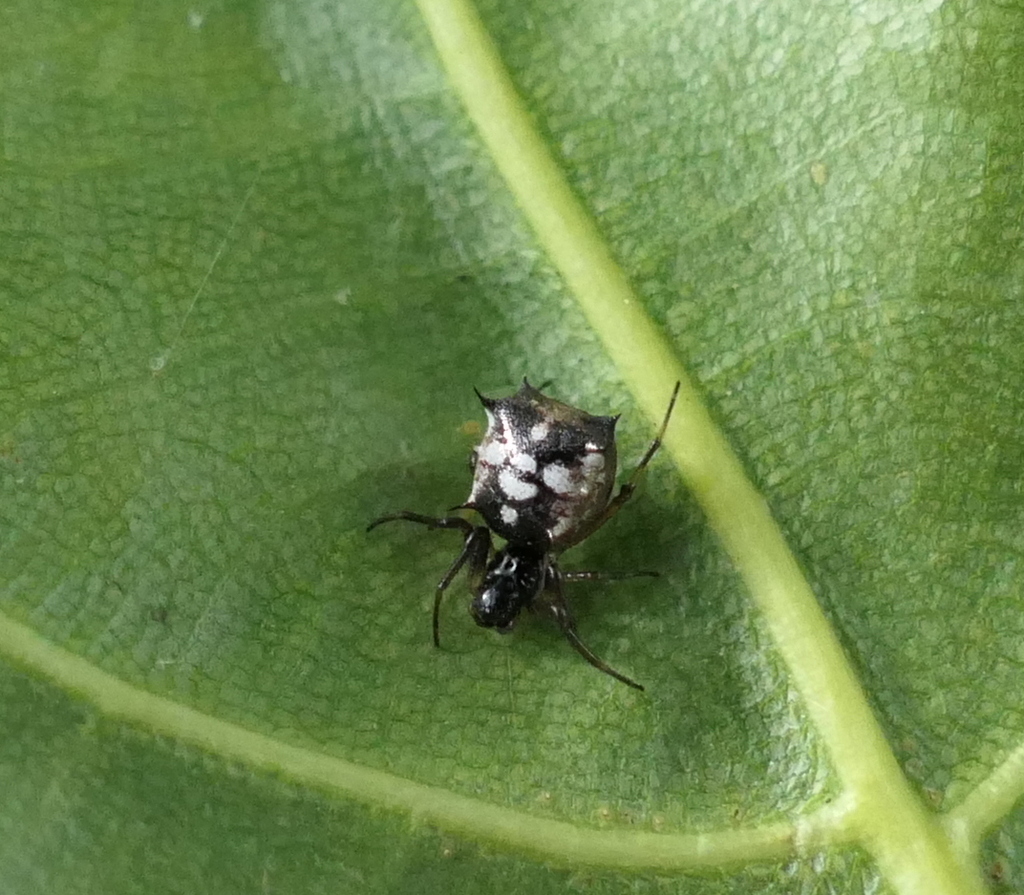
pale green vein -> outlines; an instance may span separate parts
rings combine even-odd
[[[944,819],[953,841],[960,843],[964,851],[969,854],[975,852],[982,837],[1004,817],[1024,795],[1024,744],[1015,749],[958,805],[950,810]]]
[[[562,821],[543,819],[293,745],[213,717],[131,685],[103,671],[86,660],[52,644],[30,628],[0,613],[0,654],[63,690],[96,706],[99,711],[158,735],[166,735],[210,753],[259,771],[278,774],[294,782],[389,809],[409,812],[417,820],[469,838],[524,852],[554,864],[614,868],[622,870],[691,871],[750,861],[786,858],[848,837],[844,827],[844,805],[832,806],[793,825],[782,823],[760,827],[702,834],[681,834],[587,829]]]
[[[668,449],[726,547],[756,601],[814,721],[820,731],[852,804],[860,839],[898,892],[959,895],[984,891],[978,870],[964,866],[936,816],[925,809],[901,772],[848,661],[766,505],[707,412],[666,340],[650,321],[589,214],[577,200],[527,112],[473,6],[466,0],[417,0],[448,76],[525,216],[649,417],[656,421],[675,380],[684,382],[678,406],[665,440]]]

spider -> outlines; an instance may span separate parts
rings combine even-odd
[[[468,501],[451,509],[474,509],[485,521],[479,526],[460,516],[434,517],[404,510],[375,519],[367,530],[391,521],[408,521],[434,529],[456,529],[465,536],[462,549],[436,587],[433,612],[433,643],[439,648],[439,610],[444,593],[467,562],[473,595],[469,610],[478,625],[510,633],[524,608],[553,619],[571,645],[594,667],[633,688],[644,690],[641,685],[609,666],[579,639],[575,619],[561,587],[563,582],[621,579],[658,573],[646,572],[611,574],[592,571],[561,571],[557,560],[562,552],[586,539],[612,518],[633,495],[638,479],[659,449],[681,386],[675,385],[663,422],[639,464],[613,498],[616,470],[615,416],[595,416],[544,395],[524,379],[518,391],[510,397],[492,400],[476,392],[487,414],[488,428],[471,457],[474,479]],[[492,543],[492,534],[505,540],[505,546],[496,550]]]

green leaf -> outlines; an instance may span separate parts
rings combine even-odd
[[[1024,232],[1024,19],[1016,8],[966,4],[485,4],[479,24],[459,2],[293,3],[74,7],[44,0],[0,12],[0,657],[0,884],[8,892],[528,892],[972,891],[1023,891],[1015,859],[1024,846],[1022,672]],[[621,466],[637,462],[678,375],[687,383],[667,439],[639,494],[611,525],[565,556],[566,568],[658,569],[660,579],[578,585],[573,599],[585,641],[648,690],[638,694],[590,667],[537,618],[501,640],[472,626],[461,581],[443,604],[441,652],[429,643],[433,586],[458,552],[458,535],[397,526],[364,532],[373,517],[399,508],[439,514],[469,493],[466,460],[483,418],[474,392],[507,393],[523,375],[592,413],[619,413]]]

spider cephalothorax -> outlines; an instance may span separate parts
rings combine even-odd
[[[436,588],[433,621],[434,643],[439,646],[438,615],[442,595],[463,565],[468,562],[474,597],[469,609],[477,624],[507,633],[525,608],[553,618],[572,645],[594,666],[638,690],[644,688],[607,665],[579,640],[573,616],[560,587],[566,581],[629,577],[592,572],[562,572],[557,565],[557,554],[588,537],[612,517],[631,496],[638,478],[659,448],[680,387],[677,383],[660,430],[631,476],[612,498],[616,470],[615,417],[592,415],[546,396],[525,381],[513,396],[493,400],[480,395],[489,422],[485,435],[473,454],[474,481],[468,500],[455,509],[473,509],[483,517],[485,524],[476,526],[461,516],[433,517],[406,511],[384,516],[370,524],[371,529],[386,521],[407,520],[435,528],[459,529],[465,537],[463,548]],[[492,533],[506,540],[505,548],[494,551]]]

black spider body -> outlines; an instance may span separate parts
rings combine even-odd
[[[520,613],[531,606],[543,589],[548,565],[545,554],[538,552],[526,545],[508,545],[502,550],[498,551],[486,566],[482,580],[477,588],[470,606],[470,612],[475,621],[483,627],[493,627],[503,634],[511,631]]]
[[[615,417],[594,416],[544,395],[525,381],[514,395],[501,399],[481,398],[489,422],[482,443],[474,451],[474,480],[470,495],[463,507],[478,510],[493,533],[512,543],[535,546],[541,552],[560,551],[584,539],[607,506],[615,480],[616,466]]]
[[[546,396],[524,380],[518,392],[501,400],[481,397],[489,422],[484,437],[473,453],[474,480],[468,501],[456,508],[478,511],[486,524],[475,526],[462,516],[432,517],[406,511],[384,516],[371,523],[370,528],[389,521],[408,520],[433,528],[459,529],[464,535],[464,546],[436,588],[433,621],[434,643],[439,646],[439,607],[444,592],[467,561],[474,595],[469,610],[476,623],[507,634],[525,608],[547,615],[555,621],[575,649],[594,666],[634,688],[644,688],[607,665],[579,639],[574,618],[562,592],[562,582],[654,574],[642,572],[623,575],[560,571],[556,557],[565,549],[583,540],[609,520],[631,496],[638,478],[659,448],[680,387],[677,383],[662,426],[631,477],[612,498],[616,472],[615,417],[592,415]],[[492,533],[506,540],[504,548],[494,550]]]

